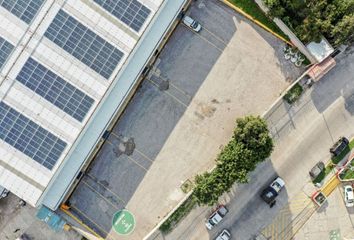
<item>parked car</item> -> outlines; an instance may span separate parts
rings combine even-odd
[[[345,203],[346,207],[354,207],[354,198],[353,187],[349,185],[345,185],[344,188],[344,193]]]
[[[5,189],[4,187],[0,186],[0,199],[3,198],[7,197],[9,193],[9,190]]]
[[[330,148],[330,153],[331,153],[333,157],[337,156],[342,153],[344,149],[348,146],[349,142],[348,138],[342,137]]]
[[[202,29],[201,25],[197,21],[193,19],[189,16],[184,16],[183,20],[182,21],[186,26],[190,28],[194,31],[196,32],[200,32],[201,28]]]
[[[217,236],[215,240],[229,240],[231,239],[231,235],[229,231],[227,229],[223,229],[223,231]]]
[[[325,164],[324,163],[320,161],[321,162],[319,162],[310,170],[309,174],[312,179],[316,179],[322,172],[322,170],[323,172],[325,168]]]
[[[219,205],[216,210],[210,215],[205,224],[207,228],[208,229],[210,230],[216,225],[224,218],[228,211],[224,205]]]
[[[279,193],[285,185],[285,182],[280,177],[276,177],[268,187],[263,190],[261,194],[261,198],[268,204],[271,206],[272,206],[275,204],[275,200]]]

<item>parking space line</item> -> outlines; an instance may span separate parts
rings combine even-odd
[[[126,155],[131,161],[143,169],[147,172],[149,170],[147,169],[139,163],[136,161],[134,161],[136,160],[131,157],[127,155]]]
[[[221,42],[226,46],[227,46],[227,43],[222,39],[218,36],[203,26],[203,30],[207,31],[209,33],[215,38]]]
[[[105,239],[101,236],[88,226],[82,222],[83,221],[79,219],[79,218],[74,215],[69,211],[63,208],[60,208],[62,211],[74,220],[80,225],[82,226],[95,236],[100,240],[101,240]]]
[[[221,52],[223,52],[223,50],[218,47],[214,44],[204,37],[200,35],[201,34],[195,32],[186,26],[183,25],[184,27],[188,29],[188,31],[189,31],[198,36],[202,39],[208,43],[212,46],[214,47]]]
[[[185,107],[186,109],[188,106],[178,99],[178,98],[166,91],[164,91],[162,92],[168,95],[174,99],[179,103]],[[158,90],[159,88],[159,87],[156,83],[149,79],[146,79],[146,80],[156,87]]]
[[[83,212],[75,206],[73,205],[71,205],[70,208],[72,208],[80,214],[82,215],[86,218],[97,227],[103,232],[107,235],[108,235],[108,232],[107,231],[103,229],[103,227],[98,224],[89,217]]]
[[[151,162],[153,162],[153,160],[147,156],[136,147],[133,149],[135,150],[142,156]],[[112,131],[111,130],[111,134],[117,138],[122,141],[121,137],[120,137],[115,133]]]
[[[134,149],[142,156],[148,160],[152,163],[155,162],[151,159],[138,149],[136,148]]]
[[[105,186],[101,183],[97,181],[98,182],[94,181],[102,187],[109,191],[111,193],[121,201],[125,204],[126,202],[114,192],[112,190]],[[88,173],[85,173],[85,176],[87,176],[93,180],[93,182],[95,178]]]
[[[127,155],[126,155],[130,160],[138,166],[145,170],[146,172],[149,170],[147,169],[136,161],[131,157]],[[115,145],[107,139],[107,140],[104,141],[108,143],[113,146]]]
[[[104,196],[102,194],[95,190],[95,189],[82,179],[81,182],[85,184],[88,187],[95,193],[99,195],[99,196],[113,207],[117,209],[117,210],[120,209],[119,207],[115,205]]]
[[[191,98],[191,96],[187,93],[175,85],[170,81],[164,77],[160,75],[158,77],[165,81],[168,81],[171,86],[184,95],[189,98]],[[152,72],[155,74],[157,74],[157,72],[155,71]]]

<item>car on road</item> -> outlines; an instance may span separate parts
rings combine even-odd
[[[201,23],[199,23],[195,20],[189,16],[185,15],[187,16],[184,16],[182,21],[186,26],[190,28],[194,31],[199,33],[202,28],[200,24]]]
[[[210,215],[205,224],[207,228],[208,229],[210,230],[216,225],[224,218],[228,211],[224,205],[221,205],[217,207],[215,211]]]
[[[261,194],[261,198],[267,203],[271,206],[273,206],[275,202],[276,197],[278,196],[280,191],[284,188],[285,184],[284,180],[279,177],[276,177],[267,188],[264,189]]]
[[[227,229],[223,229],[223,231],[214,239],[217,240],[229,240],[231,239],[231,235],[229,231]]]
[[[349,185],[345,185],[344,188],[344,193],[345,203],[346,207],[354,207],[354,198],[353,187]]]
[[[333,157],[338,156],[340,154],[345,150],[349,143],[349,140],[347,138],[343,137],[342,137],[330,148],[330,152],[332,156]]]

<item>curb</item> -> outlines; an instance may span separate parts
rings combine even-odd
[[[221,2],[222,2],[226,5],[239,13],[244,16],[251,21],[267,31],[279,39],[288,44],[292,46],[294,46],[291,42],[287,40],[283,37],[276,33],[268,27],[254,18],[250,15],[245,12],[241,9],[237,7],[231,3],[227,0],[221,0]]]
[[[169,212],[152,230],[142,239],[145,240],[146,240],[152,236],[159,228],[174,212],[190,197],[193,192],[193,190],[191,190],[191,191],[187,193],[185,197],[171,210]]]

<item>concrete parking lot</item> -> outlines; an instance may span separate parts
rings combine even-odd
[[[225,6],[219,0],[195,1],[187,13],[200,22],[204,28],[198,34],[181,24],[177,28],[161,53],[155,67],[143,82],[114,128],[97,156],[94,160],[70,198],[71,212],[82,220],[99,234],[110,239],[118,239],[117,235],[111,230],[113,213],[124,207],[134,213],[137,224],[135,230],[127,239],[143,239],[164,216],[168,214],[185,195],[180,188],[181,184],[188,179],[193,179],[196,174],[211,168],[221,146],[229,140],[233,130],[235,118],[248,114],[261,114],[300,73],[301,69],[295,68],[291,63],[284,60],[282,51],[283,43],[270,34],[244,18]]]

